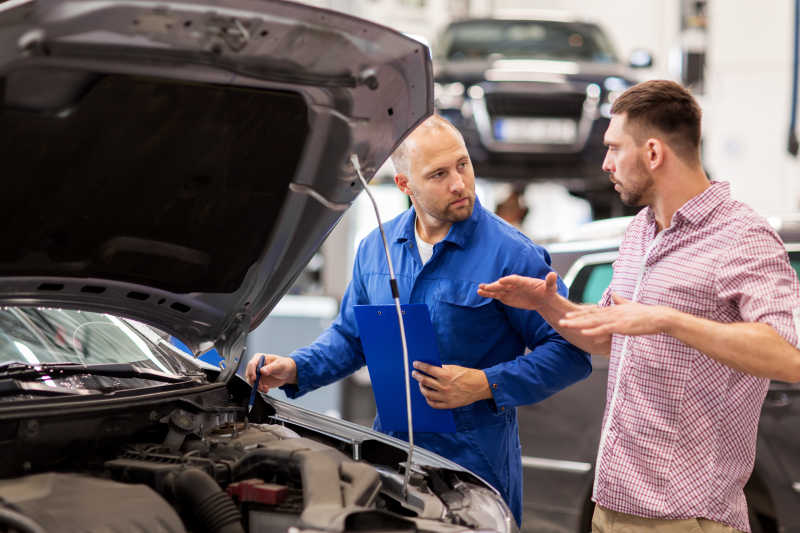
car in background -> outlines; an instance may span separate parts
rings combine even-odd
[[[523,531],[584,532],[590,530],[593,505],[590,499],[606,394],[608,358],[592,355],[593,372],[590,377],[539,403],[518,408],[523,458],[525,489]],[[800,445],[800,385],[772,381],[763,406],[759,425],[757,451],[754,471],[745,489],[753,532],[800,533],[800,454],[796,453]],[[597,303],[610,283],[619,244],[631,217],[590,223],[557,243],[547,246],[553,266],[569,287],[569,299],[577,303]],[[800,215],[768,218],[783,239],[793,268],[800,273]]]
[[[0,128],[4,202],[0,222],[0,531],[49,531],[248,532],[327,531],[515,532],[517,525],[499,493],[472,473],[433,453],[417,449],[410,463],[408,443],[259,394],[237,375],[249,335],[275,307],[363,187],[355,171],[359,166],[368,180],[406,134],[433,112],[431,61],[423,45],[399,33],[356,18],[305,5],[271,0],[114,0],[13,0],[0,3]],[[178,338],[194,356],[216,349],[221,365],[211,365],[191,357],[168,341]]]
[[[438,112],[450,120],[464,135],[477,175],[489,179],[508,180],[560,180],[574,194],[590,200],[597,219],[623,213],[623,208],[601,167],[604,153],[603,136],[609,122],[611,104],[617,95],[636,82],[630,67],[648,67],[653,63],[649,53],[637,50],[628,66],[622,63],[605,31],[596,24],[568,19],[467,19],[453,22],[446,27],[433,47],[435,74],[435,102]]]

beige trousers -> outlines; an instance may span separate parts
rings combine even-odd
[[[736,529],[720,523],[703,518],[671,520],[645,518],[622,513],[611,510],[596,505],[592,520],[592,533],[637,533],[641,532],[664,533],[739,533]]]

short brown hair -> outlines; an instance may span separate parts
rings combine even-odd
[[[611,114],[627,114],[627,123],[634,127],[630,130],[638,144],[642,143],[655,132],[662,135],[667,144],[685,161],[693,164],[700,161],[701,120],[702,112],[696,101],[688,91],[677,83],[666,80],[652,80],[637,84],[623,92],[612,104]]]

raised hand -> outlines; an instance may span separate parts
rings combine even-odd
[[[557,297],[557,275],[550,271],[545,280],[517,275],[512,275],[501,278],[491,283],[479,285],[478,294],[483,297],[494,298],[511,307],[533,310],[538,310],[543,306],[551,302],[553,298]]]

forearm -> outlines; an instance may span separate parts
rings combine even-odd
[[[566,340],[573,345],[590,354],[595,355],[609,356],[611,345],[611,336],[591,336],[583,334],[580,329],[571,328],[567,328],[560,325],[560,321],[564,318],[567,313],[581,309],[580,305],[574,303],[559,295],[555,295],[549,299],[548,305],[541,307],[538,311],[541,316]]]
[[[669,308],[664,314],[660,329],[665,333],[679,340],[727,366],[751,375],[789,382],[800,382],[800,351],[785,340],[769,324],[744,322],[732,323],[722,323],[700,318]]]

